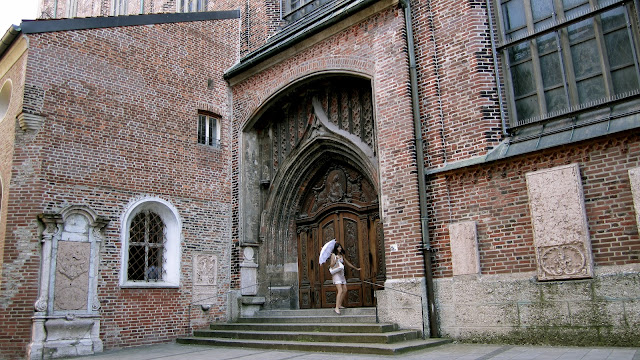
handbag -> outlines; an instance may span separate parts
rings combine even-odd
[[[337,261],[337,265],[335,267],[331,268],[329,268],[330,273],[333,275],[343,270],[344,269],[344,265],[339,261]]]

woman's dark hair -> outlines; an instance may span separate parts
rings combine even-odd
[[[332,252],[337,255],[343,254],[345,253],[344,248],[340,243],[336,242],[335,244]],[[340,254],[338,251],[338,247],[340,247]]]

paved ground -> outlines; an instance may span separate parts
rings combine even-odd
[[[154,359],[171,360],[265,360],[363,360],[391,359],[438,360],[532,360],[640,360],[640,348],[604,348],[521,346],[457,344],[448,344],[428,349],[411,352],[404,354],[387,356],[332,353],[308,352],[222,347],[214,347],[195,345],[185,345],[173,343],[118,350],[113,350],[90,356],[76,357],[72,359],[97,360],[150,360]]]

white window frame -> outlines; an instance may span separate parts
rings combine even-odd
[[[78,4],[78,0],[68,0],[67,2],[66,15],[67,18],[72,18],[77,17]]]
[[[212,147],[219,148],[221,141],[221,122],[220,117],[211,114],[199,113],[198,116],[197,130],[198,134],[198,143],[200,144],[207,145]],[[215,134],[210,134],[210,126],[211,122],[215,122]],[[201,133],[201,124],[204,120],[204,134]]]
[[[128,206],[121,218],[121,253],[120,286],[124,288],[164,288],[169,287],[176,288],[180,286],[181,246],[182,223],[178,213],[175,207],[166,200],[155,197],[146,197],[135,201]],[[151,282],[143,281],[131,281],[127,279],[128,256],[129,244],[129,233],[131,222],[136,215],[145,210],[152,211],[160,216],[166,228],[166,238],[163,263],[163,279]]]

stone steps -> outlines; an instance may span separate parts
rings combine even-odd
[[[377,323],[375,308],[351,308],[342,310],[342,315],[335,314],[332,309],[292,310],[260,310],[252,317],[240,318],[234,323],[212,323],[209,328],[194,331],[193,336],[178,339],[177,343],[238,347],[311,351],[374,354],[395,354],[440,345],[451,341],[446,339],[422,339],[420,330],[400,330],[396,324]]]

